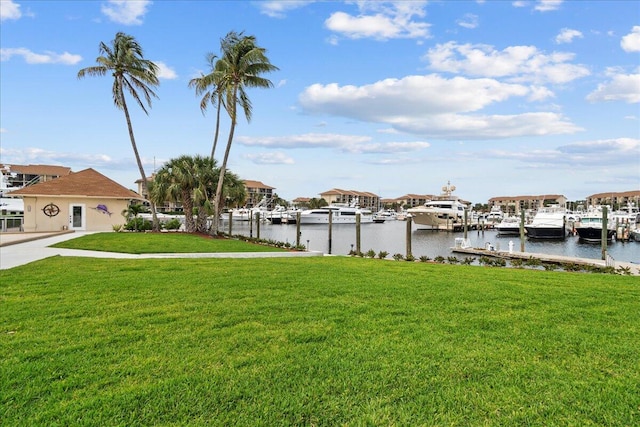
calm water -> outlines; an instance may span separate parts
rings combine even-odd
[[[406,231],[407,223],[403,221],[387,221],[381,224],[361,224],[361,251],[366,252],[372,248],[375,252],[386,251],[391,256],[397,253],[406,254]],[[455,237],[464,237],[462,232],[449,232],[425,230],[419,230],[412,224],[411,239],[412,254],[416,257],[425,256],[432,258],[439,256],[447,257],[452,255],[451,248],[455,245]],[[571,236],[562,241],[545,241],[525,240],[525,252],[552,254],[586,258],[601,259],[601,244],[586,243],[580,242],[577,236]],[[469,231],[467,235],[471,242],[472,247],[484,248],[487,242],[500,250],[508,250],[510,240],[514,245],[514,250],[520,251],[520,241],[518,236],[498,236],[496,230]],[[300,229],[301,233],[300,242],[310,250],[329,253],[328,225],[301,225]],[[332,232],[331,254],[346,255],[356,244],[356,232],[355,225],[333,225]],[[640,242],[633,241],[627,242],[614,241],[608,243],[608,254],[618,261],[640,263]],[[275,225],[268,223],[260,223],[260,238],[296,244],[296,226],[287,224]],[[250,235],[250,227],[248,222],[233,221],[232,234]],[[257,237],[257,226],[253,223],[253,237]],[[228,230],[227,221],[223,229]]]

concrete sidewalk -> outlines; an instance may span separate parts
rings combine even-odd
[[[200,258],[270,258],[323,256],[322,252],[244,252],[222,253],[171,253],[149,254],[133,254],[109,252],[53,248],[48,246],[85,235],[91,232],[68,232],[66,233],[33,233],[33,235],[24,234],[20,240],[19,236],[0,235],[2,246],[0,246],[0,270],[11,268],[54,256],[66,256],[100,258],[135,259],[155,258],[160,259],[172,259],[183,258],[187,259]],[[10,244],[4,243],[11,240]]]

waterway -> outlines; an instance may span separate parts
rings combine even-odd
[[[328,225],[300,225],[300,243],[309,250],[338,255],[347,255],[352,250],[356,249],[356,227],[352,224],[334,224],[332,228],[330,242]],[[361,225],[360,250],[365,253],[371,249],[377,254],[382,251],[388,252],[388,258],[398,253],[406,256],[407,240],[407,221],[387,221],[381,224],[371,223]],[[538,253],[597,259],[602,259],[602,246],[598,243],[584,243],[576,236],[568,236],[565,240],[551,241],[524,239],[524,252]],[[422,230],[411,224],[411,252],[414,257],[426,256],[432,259],[438,256],[452,256],[451,248],[455,245],[455,238],[465,237],[463,232],[453,232]],[[521,247],[519,236],[499,236],[496,230],[475,231],[467,231],[467,237],[470,241],[472,247],[485,248],[488,243],[498,250],[508,250],[512,241],[514,250],[519,251]],[[273,225],[269,223],[259,223],[259,238],[296,244],[296,225],[290,224]],[[617,261],[640,263],[640,242],[632,241],[624,242],[615,240],[607,244],[607,253]],[[233,221],[232,234],[258,237],[258,226],[241,221]],[[228,233],[228,222],[224,221],[223,228]]]

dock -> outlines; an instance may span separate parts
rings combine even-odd
[[[602,260],[587,258],[582,258],[567,256],[537,253],[514,251],[508,251],[483,248],[474,248],[457,246],[451,248],[452,252],[478,256],[483,256],[506,259],[520,259],[524,260],[535,259],[539,260],[544,263],[559,264],[557,265],[567,264],[571,264],[600,267],[604,268],[608,266],[617,269],[628,269],[631,275],[637,276],[640,275],[640,264],[616,261],[610,257],[606,260]]]

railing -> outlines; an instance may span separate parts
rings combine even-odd
[[[615,269],[615,264],[616,264],[615,260],[612,256],[607,253],[605,258],[606,266],[607,267],[614,267]]]

